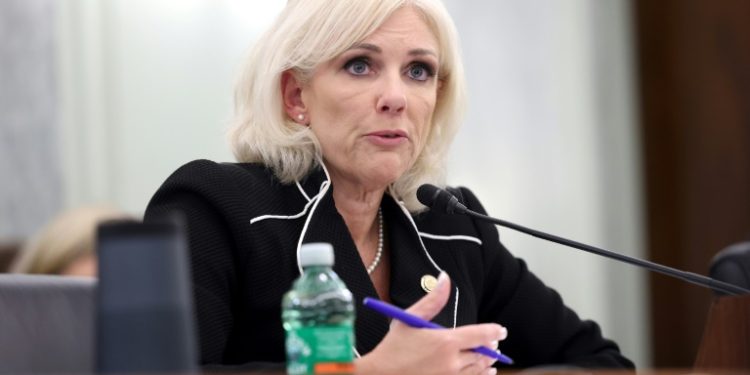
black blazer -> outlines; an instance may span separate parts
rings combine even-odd
[[[285,362],[284,335],[281,323],[281,298],[298,276],[297,249],[302,242],[330,242],[335,250],[335,270],[353,293],[358,307],[364,297],[377,295],[343,219],[336,210],[332,198],[332,188],[323,169],[319,169],[297,184],[281,184],[269,169],[256,164],[220,164],[200,159],[183,166],[167,179],[151,200],[145,214],[145,221],[172,211],[181,211],[187,217],[195,298],[200,337],[202,364],[246,364],[256,362]],[[581,321],[575,313],[564,305],[559,295],[528,271],[524,262],[513,257],[500,242],[496,227],[465,216],[437,214],[429,211],[413,216],[398,202],[386,194],[382,207],[391,265],[390,296],[392,303],[406,308],[425,295],[419,280],[426,274],[437,276],[441,269],[450,275],[453,285],[451,300],[433,321],[448,327],[483,322],[497,322],[508,328],[509,338],[500,343],[500,350],[515,360],[518,367],[554,364],[563,364],[588,367],[632,367],[632,363],[621,355],[616,344],[602,337],[598,326],[590,321]],[[358,308],[355,322],[356,348],[360,354],[369,353],[381,340],[388,330],[389,320],[368,309]],[[485,212],[476,197],[466,188],[454,190],[469,209]]]

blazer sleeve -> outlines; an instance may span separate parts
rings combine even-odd
[[[216,186],[227,186],[220,173],[216,173],[217,164],[206,161],[196,161],[183,166],[169,177],[152,198],[145,212],[144,221],[152,220],[166,214],[179,213],[186,217],[196,314],[198,325],[201,365],[225,363],[225,352],[233,326],[232,292],[237,286],[236,273],[234,267],[234,247],[228,227],[215,197],[218,193]]]
[[[479,316],[479,321],[494,321],[508,328],[509,337],[500,344],[500,349],[516,361],[515,365],[519,367],[540,366],[568,366],[594,368],[634,368],[633,363],[622,355],[614,342],[604,338],[598,325],[592,321],[581,320],[576,313],[565,305],[557,292],[548,287],[529,270],[523,260],[513,257],[500,241],[496,227],[489,223],[474,221],[483,241],[484,275]],[[464,203],[471,210],[486,214],[485,210],[471,191],[465,188],[460,188]]]

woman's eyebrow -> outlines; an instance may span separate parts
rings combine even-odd
[[[409,51],[409,55],[415,56],[430,55],[431,55],[437,58],[437,53],[436,53],[432,50],[428,49],[418,48],[417,49],[413,49]]]
[[[377,53],[382,53],[382,49],[378,46],[370,43],[360,43],[351,47],[349,50],[362,49]],[[431,55],[437,58],[437,53],[430,49],[422,48],[416,48],[409,51],[408,54],[412,56],[416,56]]]
[[[382,53],[382,49],[378,46],[373,44],[367,43],[359,43],[348,49],[350,50],[359,49],[363,49],[371,51],[377,53]]]

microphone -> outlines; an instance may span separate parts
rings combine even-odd
[[[676,278],[693,284],[712,289],[725,294],[732,295],[750,294],[750,290],[745,289],[735,285],[690,272],[680,270],[645,260],[628,256],[607,250],[532,229],[506,221],[481,214],[471,210],[461,203],[450,192],[430,184],[422,184],[417,191],[417,199],[424,205],[437,212],[452,214],[464,214],[481,220],[486,221],[539,238],[602,256]]]
[[[466,213],[467,209],[464,205],[459,202],[457,198],[445,190],[430,184],[422,184],[417,191],[417,199],[424,205],[435,211],[445,213],[451,214],[455,213],[462,214]]]

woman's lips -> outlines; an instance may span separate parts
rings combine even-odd
[[[371,142],[377,145],[389,147],[396,146],[408,141],[408,137],[405,131],[399,130],[389,130],[385,131],[378,131],[366,134],[367,139]]]

